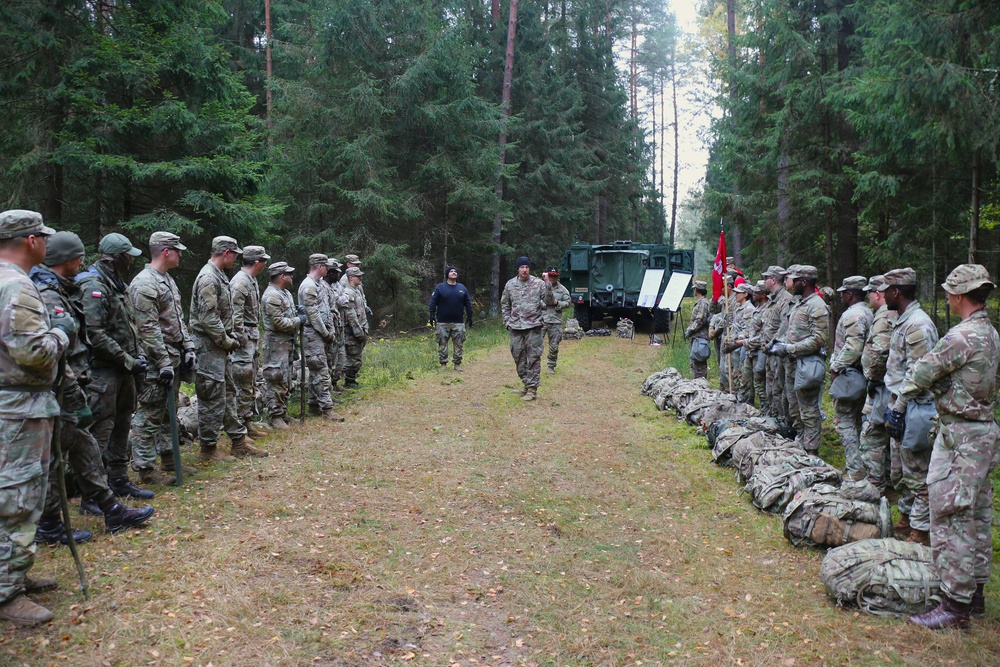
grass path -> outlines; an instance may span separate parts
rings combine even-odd
[[[524,405],[510,390],[518,384],[507,349],[495,348],[470,358],[465,374],[433,373],[351,403],[346,424],[330,426],[313,421],[265,441],[273,456],[202,471],[181,491],[162,490],[149,531],[100,538],[82,548],[94,592],[87,603],[73,590],[74,572],[66,549],[40,548],[36,572],[57,575],[64,589],[39,596],[56,614],[56,622],[42,629],[1,629],[0,664],[141,665],[505,666],[510,665],[995,665],[1000,652],[995,595],[989,590],[990,615],[971,633],[934,635],[903,624],[832,608],[817,577],[822,553],[792,548],[782,536],[778,519],[759,514],[740,493],[730,471],[715,469],[701,439],[638,394],[641,381],[658,366],[660,352],[641,343],[605,338],[565,342],[558,376],[544,376],[537,403]]]

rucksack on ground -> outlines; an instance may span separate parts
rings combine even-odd
[[[892,533],[892,520],[887,500],[883,498],[876,502],[843,498],[835,486],[819,484],[796,494],[785,510],[783,521],[785,537],[795,546],[834,547],[866,539],[891,537]]]
[[[806,454],[793,454],[777,465],[755,466],[751,475],[746,484],[745,489],[749,494],[754,505],[765,512],[781,513],[798,492],[819,483],[840,484],[842,473],[817,457]]]
[[[777,465],[786,460],[793,459],[800,465],[818,465],[821,461],[818,457],[802,458],[808,456],[801,444],[795,441],[769,434],[763,434],[758,438],[746,438],[734,444],[731,454],[733,467],[738,471],[739,479],[745,482],[752,476],[754,469],[758,466],[768,466]]]

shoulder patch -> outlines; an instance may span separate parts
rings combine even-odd
[[[95,290],[91,292],[91,297],[94,298],[102,298],[103,296],[102,292]]]

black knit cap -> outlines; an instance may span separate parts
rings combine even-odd
[[[517,261],[517,267],[524,265],[528,265],[530,268],[531,264],[530,259],[526,256],[520,256]]]
[[[457,267],[456,267],[452,265],[449,265],[445,268],[444,275],[447,280],[449,273],[453,270],[458,271]]]

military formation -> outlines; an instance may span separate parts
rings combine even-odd
[[[888,493],[896,494],[899,517],[893,527],[897,537],[931,547],[942,590],[942,602],[934,610],[910,617],[910,622],[933,629],[969,627],[970,617],[985,613],[984,591],[992,560],[991,526],[993,499],[989,476],[1000,458],[1000,431],[993,415],[1000,340],[985,311],[986,299],[995,286],[983,265],[967,264],[954,268],[943,285],[951,311],[962,319],[940,339],[934,322],[917,301],[917,273],[911,268],[898,268],[873,277],[849,276],[837,287],[842,313],[835,325],[831,359],[826,360],[832,314],[817,282],[817,269],[809,265],[770,266],[752,287],[728,257],[724,293],[710,304],[705,282],[695,281],[691,321],[684,335],[690,341],[691,375],[706,378],[710,339],[718,341],[720,388],[790,426],[805,451],[819,455],[821,423],[821,391],[827,378],[834,407],[832,422],[846,457],[842,496],[873,501]]]
[[[235,238],[221,235],[212,240],[210,257],[196,277],[186,320],[173,275],[187,249],[176,234],[160,231],[149,237],[150,262],[127,284],[132,263],[142,254],[124,234],[112,233],[100,240],[98,261],[85,268],[85,246],[77,234],[47,228],[40,214],[22,209],[0,213],[0,453],[0,591],[0,618],[20,624],[46,623],[53,615],[27,595],[56,587],[55,579],[29,575],[37,543],[83,543],[93,538],[91,531],[66,528],[60,506],[58,452],[62,453],[82,494],[80,512],[103,517],[109,534],[146,524],[155,513],[153,506],[127,507],[121,499],[151,500],[156,493],[144,486],[175,484],[178,473],[197,472],[174,457],[171,421],[175,427],[181,380],[195,383],[199,458],[203,464],[269,455],[251,440],[266,435],[266,428],[289,429],[288,406],[298,354],[308,371],[308,409],[328,420],[343,421],[334,411],[336,393],[357,386],[371,313],[364,294],[359,257],[347,255],[345,272],[338,261],[318,252],[309,257],[309,270],[299,286],[297,305],[291,294],[296,270],[285,262],[273,262],[263,246],[240,247]],[[269,283],[261,296],[257,277],[267,273]],[[269,423],[251,421],[259,410]],[[227,438],[229,451],[219,448]]]

